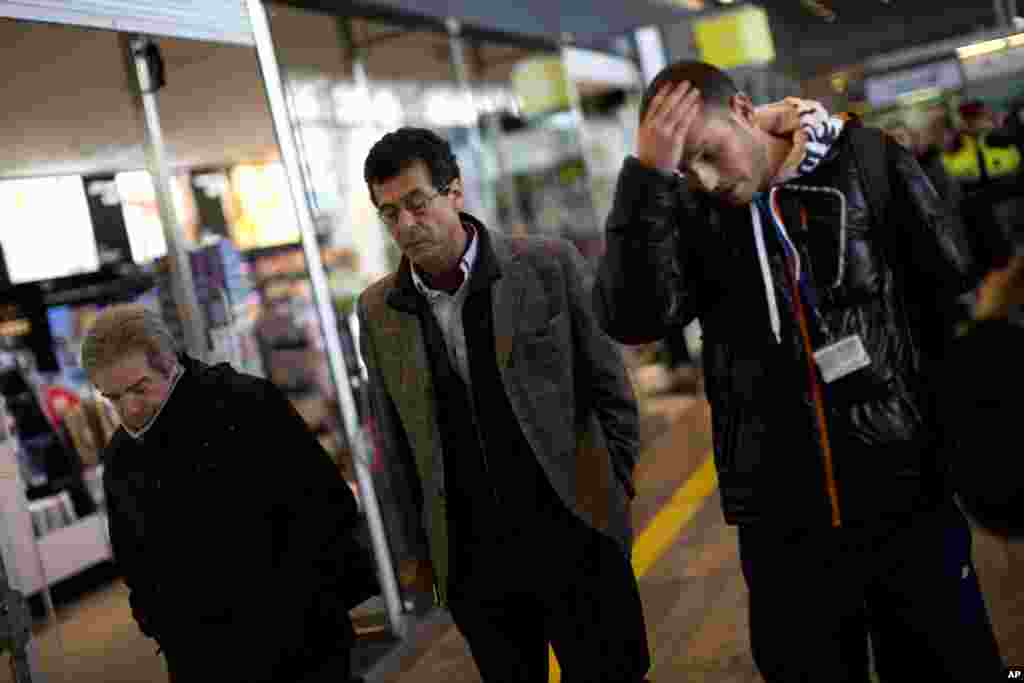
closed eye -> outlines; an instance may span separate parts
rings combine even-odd
[[[122,392],[118,393],[105,394],[100,392],[103,397],[114,403],[118,402],[124,395],[129,393],[138,394],[142,393],[147,385],[150,378],[143,378],[131,385]]]

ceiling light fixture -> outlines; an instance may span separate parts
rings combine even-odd
[[[834,22],[837,18],[836,12],[819,0],[801,0],[801,4],[812,13],[828,22]]]
[[[970,59],[1002,50],[1009,46],[1016,47],[1024,44],[1024,34],[1017,34],[1008,38],[1003,38],[985,41],[964,46],[957,49],[957,55],[962,60]]]

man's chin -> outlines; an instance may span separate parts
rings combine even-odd
[[[133,432],[139,432],[148,425],[151,419],[148,416],[147,419],[139,421],[131,421],[131,422],[122,420],[127,429]]]
[[[730,192],[714,196],[720,203],[733,207],[742,207],[750,204],[754,197],[748,192],[740,190],[734,190]]]
[[[405,254],[409,259],[412,264],[423,270],[432,271],[436,265],[436,258],[430,245],[419,245],[411,249],[406,250]]]

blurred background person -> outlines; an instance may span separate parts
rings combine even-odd
[[[981,292],[973,320],[952,344],[943,369],[943,408],[952,431],[950,451],[952,478],[962,505],[973,518],[990,531],[1006,537],[1024,538],[1024,460],[1021,456],[1019,425],[1022,405],[1020,395],[1024,387],[1024,326],[1013,322],[1014,315],[1024,307],[1024,256],[1016,255],[1007,268],[992,272],[989,285]]]
[[[944,134],[942,128],[937,128],[937,135],[932,135],[928,130],[920,131],[901,121],[886,126],[885,132],[905,148],[912,152],[941,198],[947,201],[951,207],[958,208],[962,195],[958,184],[949,174],[942,162],[942,141]]]
[[[996,114],[990,106],[978,100],[972,100],[960,105],[959,112],[962,124],[952,149],[948,149],[943,158],[948,172],[970,188],[981,188],[998,179],[1018,174],[1021,164],[1021,153],[1015,146],[994,146],[989,143],[989,135],[998,128]]]

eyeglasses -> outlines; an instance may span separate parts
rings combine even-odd
[[[438,197],[448,194],[450,188],[446,186],[441,188],[433,195],[429,196],[417,189],[399,200],[399,206],[386,204],[379,207],[378,214],[382,222],[389,227],[397,226],[403,207],[416,217],[423,214],[431,202]]]

